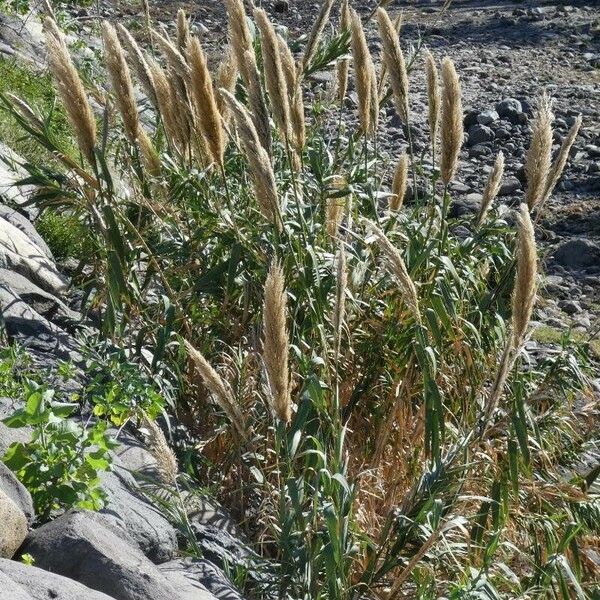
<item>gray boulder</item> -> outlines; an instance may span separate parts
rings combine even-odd
[[[70,511],[32,532],[25,543],[24,550],[32,555],[39,567],[62,575],[118,600],[188,600],[164,576],[158,568],[137,549],[125,532],[115,527],[104,515],[85,511],[79,512]]]
[[[44,250],[37,245],[23,230],[4,218],[0,217],[0,267],[15,271],[32,281],[45,291],[57,296],[64,292],[67,286],[67,281],[58,271],[53,261],[49,259]]]
[[[186,558],[176,560],[160,565],[159,569],[170,583],[192,600],[208,600],[215,598],[222,600],[243,600],[243,597],[228,580],[223,572],[211,562],[205,559],[196,559]]]
[[[101,512],[105,519],[117,529],[128,535],[139,549],[151,560],[156,563],[166,562],[175,556],[178,550],[177,535],[175,530],[162,514],[144,499],[133,476],[120,465],[120,461],[117,457],[114,462],[114,471],[100,473],[101,485],[107,495],[107,505]]]
[[[4,492],[19,508],[25,515],[30,526],[35,518],[35,513],[31,496],[27,489],[21,483],[14,474],[4,463],[0,462],[0,490]]]
[[[27,518],[23,512],[13,500],[0,488],[0,521],[1,525],[0,534],[0,558],[12,558],[27,536],[28,528],[28,523]]]
[[[95,591],[69,579],[33,566],[29,566],[15,561],[0,559],[0,598],[14,600],[115,600],[100,592]]]
[[[0,307],[7,334],[11,340],[17,341],[22,345],[35,352],[51,356],[55,359],[70,360],[77,363],[82,361],[79,344],[74,338],[62,329],[49,321],[24,302],[18,295],[8,288],[0,286]]]
[[[471,146],[492,141],[495,136],[493,131],[489,126],[478,124],[468,129],[468,144]]]
[[[21,204],[26,201],[29,194],[34,189],[32,186],[18,187],[14,184],[28,176],[27,172],[21,165],[26,161],[6,145],[0,142],[0,199],[14,203]],[[0,38],[6,30],[2,28],[2,15],[0,12]]]
[[[81,315],[75,311],[71,310],[64,302],[55,296],[45,291],[25,277],[14,271],[0,268],[0,287],[9,290],[15,294],[35,311],[49,321],[61,327],[71,327],[77,324],[81,321]]]
[[[593,241],[586,239],[581,239],[577,238],[564,242],[558,246],[554,253],[553,258],[555,263],[566,268],[582,268],[595,267],[600,268],[600,245]]]
[[[40,248],[48,259],[53,260],[53,256],[49,248],[46,243],[36,230],[33,224],[25,216],[15,209],[4,204],[0,204],[0,217],[11,223],[25,233],[29,238],[33,242]]]

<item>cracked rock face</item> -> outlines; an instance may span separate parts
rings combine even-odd
[[[27,536],[28,528],[27,518],[24,513],[14,501],[0,488],[0,522],[1,526],[0,533],[0,557],[5,558],[12,558]]]

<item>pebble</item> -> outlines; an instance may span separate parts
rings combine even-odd
[[[497,111],[490,109],[491,110],[486,110],[482,112],[477,115],[477,122],[482,125],[488,125],[495,122],[499,119],[499,115]]]
[[[500,188],[499,196],[510,196],[520,191],[521,189],[521,183],[517,178],[513,176],[508,176],[503,182]]]
[[[470,146],[475,146],[475,145],[493,141],[495,137],[494,131],[490,128],[485,125],[477,124],[472,127],[468,130],[469,140],[468,142]]]

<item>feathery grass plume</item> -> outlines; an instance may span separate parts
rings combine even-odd
[[[247,433],[245,427],[245,420],[240,407],[236,402],[231,390],[202,354],[186,340],[183,341],[189,357],[194,364],[197,371],[201,376],[205,386],[213,396],[217,403],[225,413],[238,433],[242,438],[247,439]]]
[[[345,202],[344,202],[343,198],[334,197],[336,198],[329,198],[326,207],[326,227],[328,234],[332,237],[337,236],[342,219],[343,218]]]
[[[432,144],[435,146],[439,124],[440,114],[440,109],[441,101],[437,67],[433,56],[429,49],[425,49],[425,53],[426,75],[428,103],[428,119]]]
[[[187,52],[191,73],[189,85],[196,107],[196,112],[202,133],[212,160],[220,166],[223,167],[223,157],[225,146],[225,138],[220,114],[217,105],[216,96],[213,89],[212,78],[208,68],[206,57],[198,40],[194,37],[190,41]]]
[[[443,89],[441,101],[442,114],[441,119],[441,152],[440,167],[442,180],[446,186],[453,178],[456,172],[460,150],[463,142],[463,120],[460,82],[453,62],[449,57],[445,57],[442,62],[442,75]]]
[[[161,165],[160,159],[149,136],[141,126],[139,126],[137,135],[139,147],[146,170],[152,175],[156,176],[160,173]]]
[[[232,93],[234,92],[238,74],[238,68],[232,48],[230,44],[224,58],[220,63],[217,69],[216,76],[216,89],[224,89]],[[229,123],[230,112],[220,93],[217,93],[217,105],[224,123]]]
[[[389,202],[389,206],[392,211],[398,211],[402,206],[407,188],[409,159],[407,154],[403,153],[398,161],[395,171],[392,186],[392,195]]]
[[[260,76],[253,51],[247,51],[245,54],[245,67],[247,78],[248,103],[258,136],[262,146],[270,157],[271,154],[272,142],[271,130],[268,111],[265,96],[261,82]]]
[[[533,311],[537,288],[537,252],[534,231],[529,212],[525,204],[521,204],[518,217],[518,235],[516,251],[517,257],[517,269],[515,285],[512,300],[512,324],[513,344],[514,348],[518,348],[522,342]]]
[[[177,120],[175,116],[176,106],[176,102],[172,88],[166,74],[160,65],[153,58],[148,58],[148,65],[152,78],[156,95],[158,108],[167,137],[172,145],[179,147],[181,143],[180,138],[181,134]]]
[[[166,37],[156,30],[151,29],[152,38],[156,40],[164,55],[169,66],[186,82],[188,81],[191,74],[190,68],[185,57],[173,43]]]
[[[336,260],[337,266],[336,289],[336,296],[333,317],[334,343],[334,348],[337,355],[340,348],[343,324],[345,316],[345,310],[346,294],[348,278],[346,254],[344,249],[343,242],[340,241]]]
[[[301,71],[304,71],[316,53],[323,31],[328,21],[333,4],[333,0],[323,0],[320,7],[319,12],[310,32],[302,59],[301,60]]]
[[[339,103],[343,103],[347,91],[348,81],[348,77],[350,60],[346,58],[342,58],[337,61],[337,82],[338,88],[337,92]],[[349,0],[342,0],[340,12],[340,33],[350,31],[351,27],[351,17],[349,5]]]
[[[46,17],[43,24],[43,29],[45,36],[49,62],[57,91],[66,109],[72,127],[75,133],[80,151],[92,166],[96,164],[94,149],[96,142],[96,122],[82,83],[78,73],[73,63],[64,39],[63,35],[52,18]]]
[[[385,62],[382,62],[379,79],[378,88],[379,100],[381,102],[385,95],[384,90],[389,74]],[[402,27],[403,19],[403,14],[401,11],[396,17],[393,22],[394,29],[398,38]],[[379,5],[383,7],[383,3]]]
[[[153,106],[158,109],[158,103],[151,71],[141,49],[133,37],[122,24],[118,23],[116,26],[117,33],[122,44],[126,50],[130,62],[141,86]]]
[[[291,419],[291,402],[289,384],[289,369],[288,365],[289,345],[286,321],[286,300],[287,296],[284,285],[284,278],[281,266],[278,262],[272,261],[265,284],[263,314],[263,331],[264,335],[263,348],[263,357],[271,391],[272,409],[277,418],[285,423],[289,423]]]
[[[190,42],[190,31],[189,22],[186,16],[184,9],[180,8],[177,14],[177,45],[180,51],[183,55],[186,52]]]
[[[409,274],[405,263],[399,252],[393,245],[382,230],[373,223],[365,219],[364,220],[368,227],[373,233],[384,256],[389,267],[391,273],[397,281],[406,303],[416,322],[420,324],[421,320],[417,290],[415,285]]]
[[[304,103],[301,80],[288,44],[281,36],[278,36],[279,45],[283,71],[286,81],[289,97],[289,107],[292,124],[292,144],[299,155],[301,153],[306,141],[306,134],[304,110]]]
[[[534,209],[542,200],[544,196],[551,166],[552,142],[552,123],[554,118],[551,99],[544,93],[539,99],[532,128],[532,137],[525,163],[525,169],[527,184],[525,198],[530,211]]]
[[[262,9],[254,9],[254,16],[261,38],[261,45],[264,67],[265,83],[270,98],[274,119],[286,140],[291,141],[291,120],[288,94],[294,91],[288,89],[282,65],[279,42],[273,26],[267,16],[266,12]]]
[[[484,221],[490,209],[492,204],[499,192],[501,185],[504,172],[504,154],[500,151],[497,156],[494,166],[488,177],[484,190],[480,209],[476,221],[476,226],[480,226]]]
[[[7,92],[6,96],[11,102],[16,111],[34,127],[40,130],[44,130],[44,124],[40,117],[39,118],[29,104],[11,92]]]
[[[225,4],[228,18],[229,32],[229,40],[235,56],[240,73],[245,84],[248,86],[250,82],[250,71],[256,67],[256,59],[253,47],[252,37],[248,25],[247,17],[244,9],[243,0],[225,0]],[[250,63],[248,63],[248,58],[245,53],[250,51]]]
[[[537,253],[534,230],[527,203],[522,203],[519,209],[518,222],[518,234],[516,250],[517,270],[511,304],[512,312],[510,330],[494,381],[484,407],[483,435],[502,395],[509,372],[517,356],[517,352],[523,341],[533,310],[537,288]]]
[[[278,197],[272,164],[266,151],[262,146],[254,124],[248,112],[242,104],[238,102],[231,93],[224,89],[220,91],[232,112],[240,139],[243,148],[249,165],[257,201],[262,213],[266,219],[274,223],[281,229],[282,225]]]
[[[370,134],[374,129],[371,117],[373,112],[371,107],[373,92],[372,94],[373,84],[372,80],[374,69],[373,61],[367,43],[363,27],[359,16],[354,9],[350,9],[351,19],[351,41],[354,73],[355,75],[359,109],[359,119],[362,130],[366,135]]]
[[[168,443],[162,430],[155,421],[150,419],[145,415],[141,424],[148,432],[147,444],[150,451],[157,463],[158,472],[163,483],[172,486],[176,485],[178,470],[178,462],[174,452]]]
[[[135,143],[138,135],[139,122],[137,106],[129,69],[124,56],[122,48],[117,36],[115,29],[108,21],[103,21],[102,26],[102,33],[105,51],[105,57],[109,78],[114,94],[117,106],[122,118],[126,136],[130,143]]]
[[[569,156],[571,148],[577,136],[582,123],[582,117],[580,114],[562,142],[558,155],[552,166],[548,175],[544,192],[540,205],[546,202],[552,193],[561,176]]]
[[[405,61],[396,30],[386,10],[381,7],[377,9],[377,17],[383,49],[383,60],[389,75],[396,109],[402,120],[406,123],[408,119],[409,112],[408,95],[408,75]]]
[[[379,96],[377,84],[378,79],[375,64],[372,60],[369,66],[370,70],[369,80],[370,82],[370,100],[369,104],[370,110],[370,126],[372,132],[377,130],[379,118]]]

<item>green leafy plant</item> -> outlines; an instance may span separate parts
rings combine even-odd
[[[107,435],[105,423],[79,424],[69,418],[80,407],[76,404],[54,401],[55,392],[31,381],[24,381],[25,406],[2,421],[10,428],[28,427],[32,428],[32,440],[26,443],[16,442],[11,445],[2,460],[18,477],[31,493],[38,519],[43,522],[49,519],[55,511],[75,507],[97,510],[104,505],[105,496],[99,484],[98,472],[108,470],[111,463],[109,451],[116,446]]]

